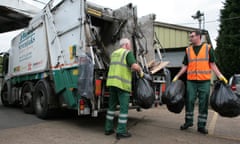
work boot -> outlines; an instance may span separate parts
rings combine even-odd
[[[131,137],[131,133],[127,132],[125,133],[118,133],[117,132],[116,137],[118,140],[122,138],[127,138]]]
[[[184,124],[180,126],[180,130],[184,130],[188,129],[188,128],[193,126],[193,124],[187,123]]]
[[[205,128],[198,128],[198,132],[199,132],[203,134],[208,134],[208,130]]]
[[[105,135],[110,135],[114,133],[116,131],[112,130],[108,130],[110,131],[105,131]]]

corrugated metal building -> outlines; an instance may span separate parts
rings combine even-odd
[[[170,61],[170,63],[168,66],[168,67],[173,68],[177,68],[181,67],[183,58],[185,53],[185,48],[189,46],[190,42],[189,41],[189,34],[191,31],[198,30],[195,28],[187,27],[178,25],[160,22],[154,22],[154,29],[155,33],[161,44],[162,48],[161,47],[161,51],[163,58],[163,60],[168,61]],[[204,30],[203,33],[204,33],[202,37],[203,41],[208,43],[211,44],[210,37],[208,31]],[[157,54],[156,57],[157,59]]]

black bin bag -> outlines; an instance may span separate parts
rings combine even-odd
[[[163,102],[164,103],[166,104],[169,111],[175,113],[181,113],[182,110],[184,106],[184,99],[185,91],[185,87],[184,83],[180,80],[178,80],[176,81],[171,83],[167,88],[162,98]]]
[[[155,98],[154,93],[149,81],[144,78],[141,78],[137,80],[136,95],[136,101],[137,105],[138,105],[143,108],[147,109],[151,107],[153,103]]]
[[[227,85],[221,81],[216,81],[216,82],[214,85],[213,91],[211,95],[210,102],[210,106],[211,104],[212,109],[219,113],[221,116],[226,117],[235,117],[239,115],[240,113],[240,98],[236,96],[234,92],[231,89],[229,85]]]
[[[167,108],[170,112],[177,113],[175,114],[181,113],[181,112],[183,108],[185,103],[184,100],[180,100],[178,103],[174,104],[169,104],[168,103]]]

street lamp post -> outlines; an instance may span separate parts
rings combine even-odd
[[[199,28],[200,32],[202,28],[201,29],[202,22],[203,20],[203,29],[206,27],[204,26],[205,20],[204,13],[201,13],[200,10],[198,10],[195,15],[192,16],[193,19],[197,19],[199,23]]]
[[[195,15],[192,16],[193,19],[197,19],[199,23],[199,31],[201,32],[202,36],[202,37],[201,41],[204,42],[206,41],[206,38],[204,34],[205,24],[205,20],[204,13],[201,13],[200,10],[198,10]],[[203,25],[203,29],[201,26]],[[202,23],[203,21],[203,24]]]

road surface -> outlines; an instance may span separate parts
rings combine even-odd
[[[158,143],[167,144],[240,144],[240,117],[232,118],[223,118],[213,111],[209,110],[208,126],[209,131],[209,135],[198,134],[196,125],[197,111],[195,111],[195,122],[193,127],[185,131],[178,130],[180,126],[184,121],[184,112],[177,114],[169,112],[165,106],[155,108],[138,112],[135,110],[130,110],[129,113],[128,129],[133,135],[131,138],[127,139],[116,140],[115,135],[105,136],[104,133],[104,128],[105,116],[101,114],[98,118],[86,117],[78,117],[76,113],[71,111],[66,111],[59,115],[48,120],[41,120],[34,115],[26,114],[19,108],[7,108],[0,105],[0,144],[7,144],[5,143],[14,144],[160,144]]]

